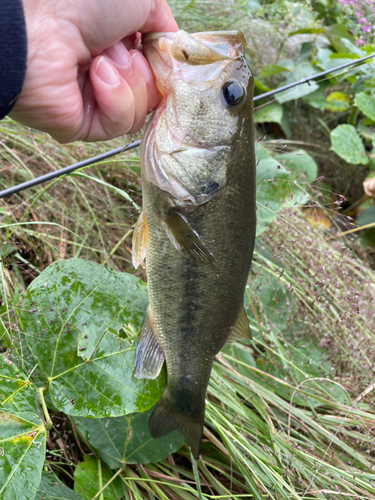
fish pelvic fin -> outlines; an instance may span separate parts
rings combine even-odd
[[[209,266],[217,265],[214,256],[209,251],[198,234],[191,227],[182,215],[172,209],[165,215],[161,216],[161,218],[164,228],[169,239],[175,248],[182,254],[192,259]]]
[[[142,210],[135,225],[134,230],[132,242],[132,259],[133,265],[136,270],[146,256],[147,250],[148,235],[146,218],[143,210]]]
[[[154,379],[159,375],[164,361],[164,354],[162,349],[160,346],[155,333],[153,320],[150,308],[148,308],[145,320],[141,330],[140,339],[136,351],[134,376],[139,379],[141,378]]]
[[[183,436],[187,444],[188,444],[195,459],[199,458],[203,432],[204,418],[204,412],[201,418],[194,418],[180,411],[172,409],[169,403],[168,394],[165,392],[157,404],[149,421],[149,429],[153,438],[159,438],[168,434],[174,430],[178,430]]]
[[[244,308],[242,308],[238,316],[235,324],[226,342],[226,344],[232,343],[238,340],[248,339],[252,338],[248,320],[247,315]]]

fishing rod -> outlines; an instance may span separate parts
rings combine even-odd
[[[61,169],[49,173],[4,190],[0,192],[0,199],[7,197],[19,192],[61,176],[69,174],[80,168],[98,163],[106,159],[138,147],[142,141],[138,140],[129,144],[96,156]],[[253,97],[254,102],[274,95],[283,91],[290,89],[299,85],[306,84],[310,85],[310,81],[314,80],[323,76],[334,73],[342,69],[367,61],[375,56],[375,53],[338,66],[292,83],[286,85],[260,95]]]

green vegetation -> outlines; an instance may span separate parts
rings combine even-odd
[[[256,249],[244,300],[253,340],[226,346],[215,360],[207,396],[207,407],[201,458],[195,462],[178,431],[154,441],[147,428],[148,417],[165,386],[165,370],[155,382],[132,378],[135,346],[147,306],[144,266],[134,271],[131,262],[131,234],[142,203],[138,151],[134,151],[0,201],[0,499],[50,499],[151,500],[211,498],[298,499],[350,498],[375,499],[374,445],[375,288],[373,228],[340,235],[355,228],[353,218],[360,225],[375,224],[375,202],[363,194],[362,181],[374,172],[375,100],[374,61],[309,86],[304,85],[265,104],[257,102],[257,201],[258,225]],[[374,51],[374,32],[360,30],[350,5],[329,0],[303,2],[236,0],[230,4],[179,0],[171,3],[181,27],[189,31],[241,28],[248,38],[248,57],[255,75],[257,94]],[[5,188],[121,145],[124,139],[98,144],[59,145],[46,136],[5,119],[1,124],[0,188]]]

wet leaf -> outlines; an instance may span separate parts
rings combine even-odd
[[[37,414],[38,409],[36,401],[36,390],[34,385],[22,371],[10,360],[4,356],[0,356],[0,409],[6,409],[7,412],[18,416],[23,414],[24,412]],[[37,425],[40,422],[39,418],[36,414],[34,421]]]
[[[184,444],[184,439],[178,431],[174,431],[163,438],[153,439],[150,433],[148,426],[149,419],[152,413],[153,409],[142,413],[134,413],[122,417],[99,419],[77,418],[75,416],[74,421],[78,430],[88,442],[92,448],[96,450],[102,460],[112,469],[119,468],[125,464],[141,463],[143,464],[160,461],[176,451]]]
[[[21,313],[21,318],[28,344],[38,364],[38,369],[49,379],[49,393],[56,408],[70,415],[96,417],[117,416],[136,411],[144,411],[155,404],[163,392],[166,377],[164,369],[157,380],[137,379],[133,378],[135,346],[120,337],[118,332],[122,326],[136,332],[142,323],[147,305],[146,286],[133,276],[108,270],[97,264],[77,259],[67,261],[58,261],[47,268],[28,288]],[[91,353],[91,357],[81,355],[87,352]]]
[[[1,500],[28,499],[32,500],[35,496],[36,490],[40,482],[41,474],[45,456],[45,447],[46,431],[42,420],[37,413],[37,406],[35,398],[35,387],[28,381],[27,376],[6,358],[0,355],[0,496]]]
[[[74,490],[85,500],[91,500],[100,490],[99,484],[102,487],[111,480],[113,474],[107,470],[103,464],[99,467],[99,460],[91,456],[84,456],[84,462],[81,462],[76,466],[74,474]],[[118,500],[123,497],[124,493],[121,480],[118,476],[110,483],[103,493],[103,500]]]
[[[331,138],[332,146],[330,149],[347,162],[354,164],[361,164],[365,165],[368,164],[369,160],[366,154],[362,141],[357,133],[356,129],[352,125],[344,124],[343,125],[339,125],[331,131]]]
[[[82,500],[82,497],[62,483],[55,474],[43,472],[41,482],[38,488],[35,500]]]
[[[257,194],[256,192],[257,206],[257,236],[259,236],[266,228],[270,221],[274,219],[282,207],[285,199],[290,193],[289,185],[287,180],[289,177],[285,169],[277,161],[270,157],[267,151],[258,145],[256,152],[257,163],[256,180]]]

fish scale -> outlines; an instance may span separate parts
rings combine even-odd
[[[202,92],[210,94],[211,109],[205,115],[202,108],[198,120],[177,116],[184,112],[180,102],[174,108],[173,124],[184,122],[186,127],[178,135],[189,137],[189,148],[185,154],[181,180],[187,168],[201,180],[189,189],[190,197],[178,199],[177,189],[165,182],[165,171],[161,177],[158,170],[162,155],[174,153],[157,150],[157,144],[164,141],[154,137],[163,130],[155,122],[162,116],[156,112],[146,131],[141,153],[143,204],[143,211],[135,228],[133,244],[133,258],[136,265],[146,256],[147,283],[150,305],[137,349],[135,369],[135,377],[157,377],[165,358],[167,370],[167,386],[150,419],[150,430],[154,438],[160,437],[175,429],[181,431],[195,458],[199,456],[203,429],[206,392],[214,357],[230,338],[249,337],[249,328],[243,308],[244,291],[250,266],[255,238],[256,219],[255,204],[255,167],[252,110],[252,78],[247,73],[245,96],[241,106],[229,108],[223,100],[223,85],[243,81],[244,56],[241,36],[232,34],[201,34],[195,39],[183,34],[161,34],[145,40],[144,49],[158,82],[160,61],[166,61],[166,56],[153,58],[153,52],[160,53],[160,45],[169,47],[169,56],[173,63],[169,81],[163,72],[161,80],[168,82],[169,93],[165,92],[165,99],[172,95],[176,100],[179,93],[173,93],[174,78],[184,78],[184,67],[189,64],[173,59],[173,51],[180,50],[172,45],[177,40],[184,52],[199,51],[205,43],[204,56],[194,58],[200,63],[195,66],[197,73],[204,64],[205,75],[209,73],[209,64],[217,77],[208,89],[206,81]],[[203,156],[224,145],[230,147],[230,153],[222,156],[225,175],[213,180]],[[207,119],[207,132],[197,144],[191,141],[203,128],[201,121]],[[199,76],[191,95],[194,100],[200,89]],[[190,65],[187,71],[191,85],[192,69]],[[204,192],[211,183],[214,189]],[[181,141],[179,149],[187,146]],[[179,174],[177,164],[174,178]],[[225,117],[225,126],[219,121]],[[165,100],[159,105],[165,107]]]

